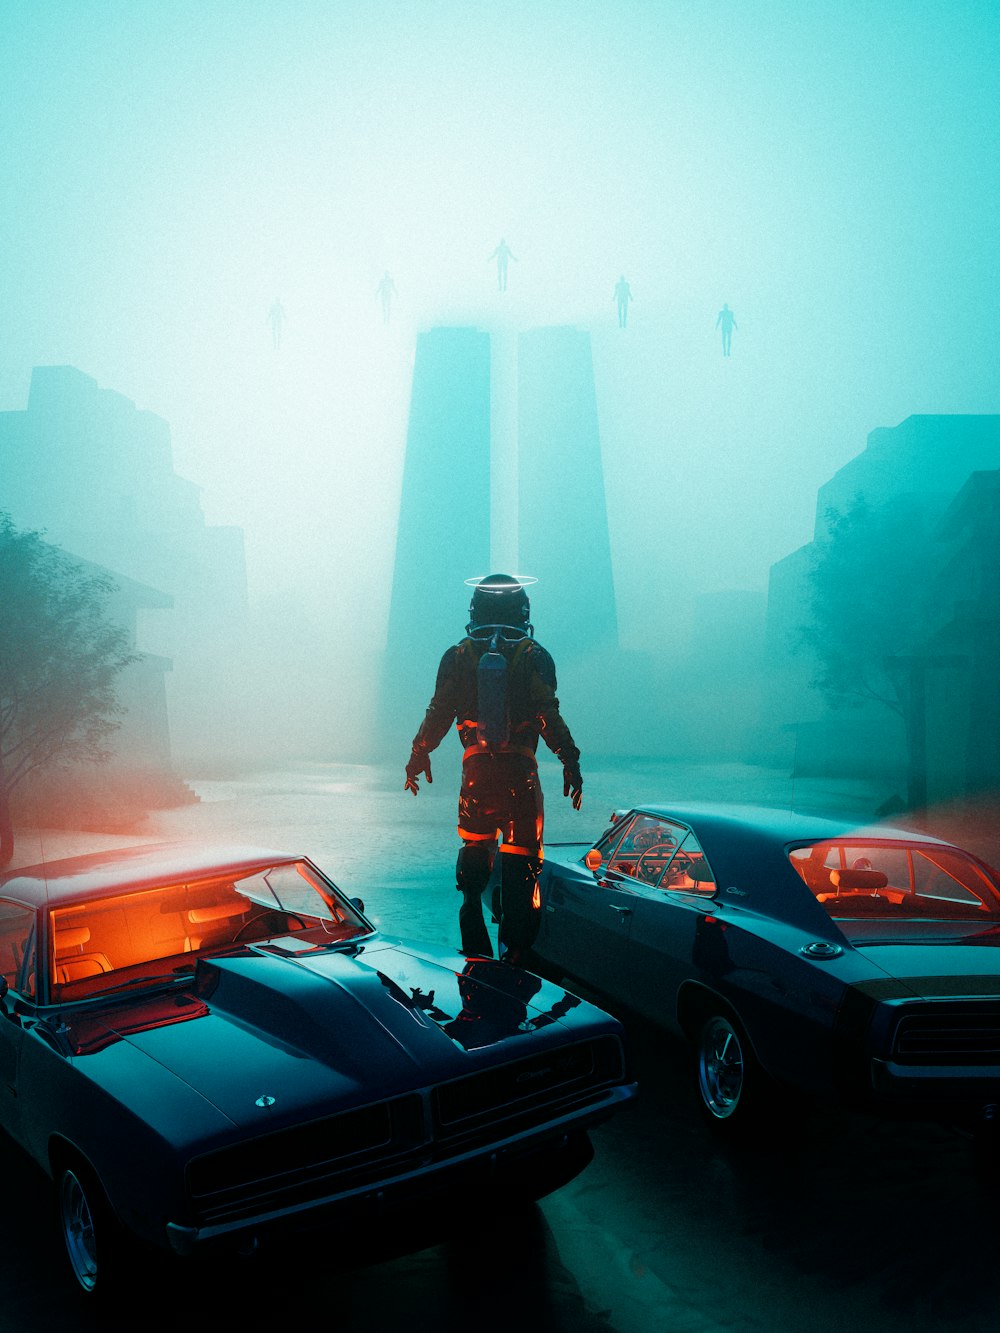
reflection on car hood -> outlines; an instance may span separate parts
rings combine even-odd
[[[596,1012],[576,997],[522,970],[484,959],[458,960],[457,966],[416,945],[378,938],[356,950],[254,950],[198,963],[193,986],[180,993],[122,997],[114,1007],[68,1017],[70,1044],[100,1082],[99,1062],[114,1060],[114,1046],[124,1041],[188,1084],[234,1123],[254,1125],[266,1114],[272,1125],[314,1106],[320,1114],[459,1075],[519,1055],[528,1034],[572,1022],[574,1008]]]
[[[870,943],[856,946],[858,953],[901,983],[901,995],[910,993],[927,998],[957,996],[1000,996],[1000,955],[997,951],[1000,936],[980,936],[975,939],[955,940],[944,943]]]

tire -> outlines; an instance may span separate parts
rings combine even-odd
[[[57,1177],[57,1213],[70,1271],[78,1289],[92,1302],[102,1302],[120,1293],[127,1266],[127,1258],[131,1250],[126,1234],[111,1209],[96,1177],[74,1165],[63,1166]]]
[[[759,1129],[776,1106],[776,1088],[757,1062],[745,1033],[738,1021],[726,1013],[716,1011],[708,1014],[701,1025],[696,1041],[694,1065],[695,1086],[701,1110],[712,1128],[725,1135],[736,1137],[752,1128]]]

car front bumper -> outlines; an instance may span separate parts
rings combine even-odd
[[[951,1112],[991,1118],[1000,1105],[1000,1066],[968,1065],[942,1065],[920,1066],[873,1058],[871,1062],[871,1086],[876,1102],[886,1109],[911,1110],[926,1115]]]
[[[636,1095],[635,1082],[610,1088],[582,1114],[578,1109],[541,1125],[439,1160],[429,1160],[364,1186],[338,1191],[319,1198],[220,1223],[198,1226],[167,1223],[166,1236],[170,1248],[181,1257],[216,1248],[250,1249],[274,1235],[294,1231],[342,1230],[357,1238],[379,1234],[385,1226],[415,1210],[422,1216],[434,1208],[445,1213],[451,1204],[468,1203],[473,1192],[486,1190],[500,1197],[538,1198],[572,1179],[591,1159],[587,1130],[606,1119]]]

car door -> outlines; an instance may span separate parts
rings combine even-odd
[[[547,883],[543,898],[543,926],[539,941],[543,955],[571,975],[613,998],[628,1000],[624,966],[631,918],[636,903],[632,882],[620,875],[595,873],[582,863],[548,867]]]
[[[638,810],[617,821],[589,854],[578,862],[549,867],[549,888],[544,897],[542,953],[571,974],[609,996],[628,1002],[630,997],[625,963],[632,918],[646,886],[658,883],[678,846],[677,827],[660,816]]]
[[[0,1128],[19,1138],[19,1102],[17,1094],[18,1065],[25,1034],[26,1015],[33,996],[34,986],[27,980],[34,977],[34,912],[20,904],[0,898],[0,973],[3,996],[0,1000]]]
[[[699,843],[691,830],[677,825],[673,830],[676,850],[655,884],[641,883],[636,886],[625,967],[629,982],[629,999],[636,1009],[659,1022],[675,1025],[677,993],[683,981],[696,973],[706,980],[725,967],[724,923],[717,921],[714,909],[715,880]]]
[[[630,1001],[638,1011],[659,1022],[675,1026],[677,993],[683,981],[701,970],[693,960],[711,950],[711,933],[720,926],[711,919],[711,905],[694,895],[669,891],[646,891],[639,895],[632,918],[626,965],[630,988]]]

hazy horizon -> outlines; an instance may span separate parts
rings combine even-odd
[[[1000,25],[987,4],[794,5],[513,3],[499,10],[444,4],[276,3],[13,3],[0,20],[9,73],[1,115],[5,144],[3,282],[8,314],[0,334],[0,410],[23,409],[33,365],[70,364],[170,423],[176,471],[200,486],[207,521],[245,529],[253,606],[292,608],[357,659],[380,650],[385,630],[413,353],[418,332],[440,324],[469,324],[493,333],[568,323],[591,332],[622,642],[637,642],[653,584],[664,606],[729,587],[764,591],[769,565],[811,537],[817,488],[864,447],[867,432],[915,414],[1000,411],[990,324],[994,302]],[[715,317],[725,301],[737,316],[731,357],[723,358]],[[612,288],[622,274],[632,287],[628,329],[618,329]],[[491,254],[503,236],[515,255],[502,293]],[[387,324],[376,291],[387,271],[397,288]],[[286,315],[275,349],[267,312],[277,298]],[[686,516],[683,535],[665,542],[663,520]],[[450,597],[461,615],[466,570],[458,570]]]

